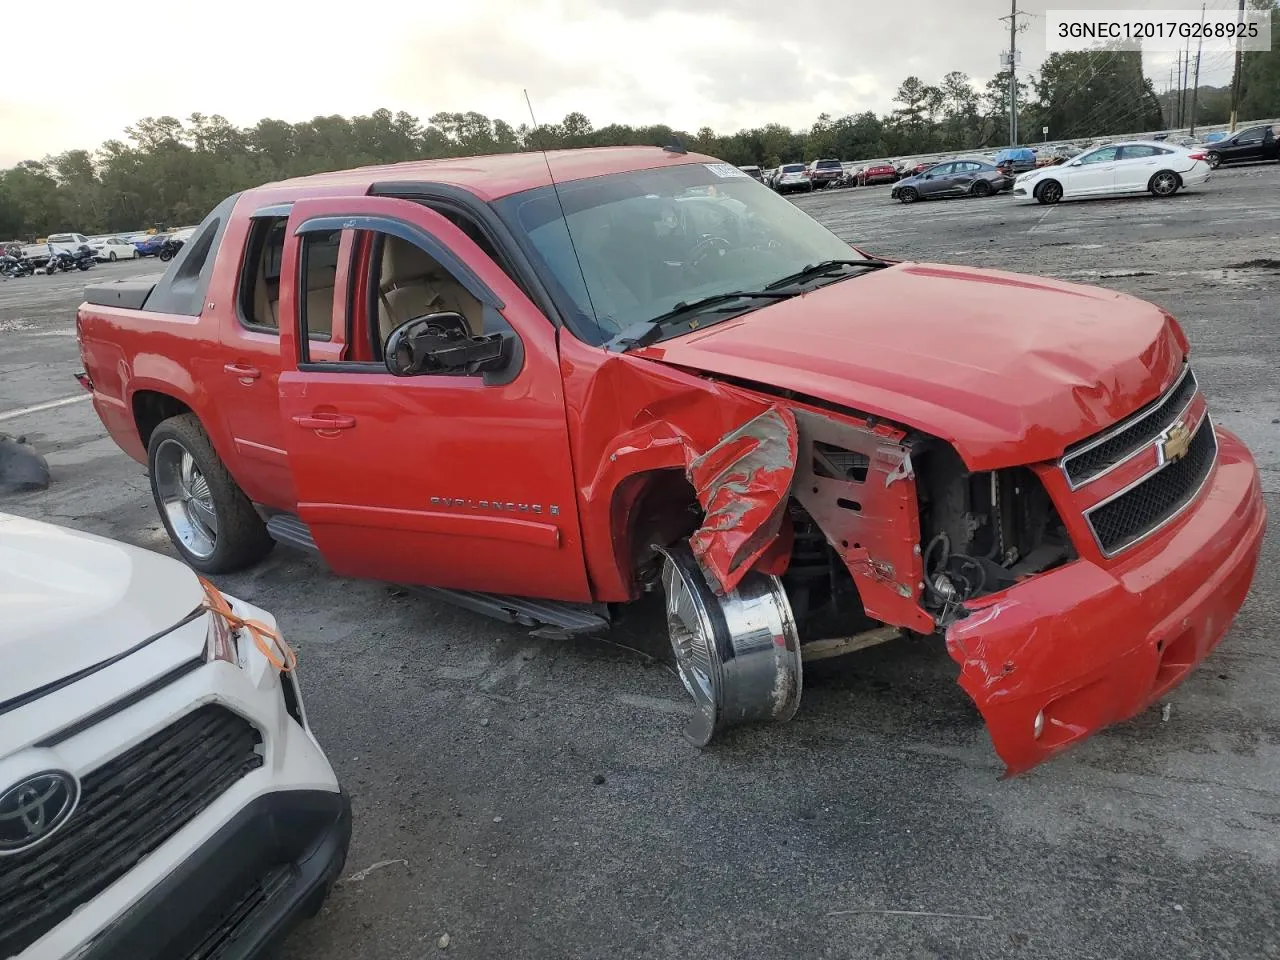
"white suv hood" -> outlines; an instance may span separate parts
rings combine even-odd
[[[93,535],[0,513],[0,703],[105,661],[176,625],[199,605],[205,596],[196,576],[186,565],[163,555]]]

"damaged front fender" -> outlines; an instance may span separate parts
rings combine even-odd
[[[694,556],[724,592],[731,592],[771,547],[787,519],[787,503],[796,468],[798,433],[794,413],[776,405],[723,437],[720,442],[689,462],[686,473],[705,512],[705,522],[689,539]]]

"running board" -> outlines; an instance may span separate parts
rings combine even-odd
[[[287,513],[278,513],[270,516],[266,522],[267,533],[279,543],[312,553],[320,553],[307,524],[295,515]]]
[[[481,614],[509,623],[538,629],[534,632],[542,632],[545,627],[569,635],[596,635],[607,631],[611,626],[606,606],[482,593],[424,586],[408,586],[410,591],[437,598]]]
[[[611,627],[608,607],[602,604],[583,604],[560,601],[498,595],[425,586],[407,585],[408,589],[508,623],[533,628],[549,628],[570,635],[587,635],[603,633]],[[312,553],[319,552],[308,525],[294,514],[278,513],[269,517],[266,522],[267,531],[273,539],[284,545]]]

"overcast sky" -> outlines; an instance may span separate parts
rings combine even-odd
[[[890,110],[893,92],[908,74],[936,83],[947,70],[963,70],[982,83],[999,69],[999,51],[1008,45],[1006,0],[834,0],[815,4],[782,0],[380,0],[373,4],[327,0],[178,0],[170,3],[106,2],[74,5],[73,16],[48,20],[49,7],[33,0],[4,4],[5,38],[0,49],[6,81],[0,88],[0,167],[76,147],[95,148],[141,116],[221,114],[239,125],[267,116],[296,122],[320,114],[363,114],[383,106],[425,118],[438,111],[474,110],[518,124],[528,118],[521,90],[528,87],[539,121],[550,122],[575,109],[596,123],[664,123],[691,130],[707,125],[724,132],[774,121],[804,128],[819,115]],[[1022,0],[1020,8],[1031,14],[1062,8],[1200,8],[1187,0]],[[1031,16],[1020,40],[1023,73],[1035,70],[1044,56],[1044,21]],[[1231,73],[1231,54],[1204,53],[1201,83],[1227,83]],[[1164,90],[1172,54],[1147,56],[1147,74]],[[1235,0],[1209,0],[1209,8],[1234,9]]]

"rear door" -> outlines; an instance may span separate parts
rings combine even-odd
[[[1157,170],[1166,152],[1159,148],[1149,145],[1139,144],[1121,147],[1115,165],[1114,187],[1119,192],[1138,192],[1146,190],[1152,176]]]
[[[967,193],[971,189],[975,179],[982,168],[976,161],[959,161],[954,164],[955,172],[953,179],[954,192],[961,194]]]
[[[300,514],[331,568],[347,576],[579,602],[591,599],[580,539],[555,327],[491,257],[450,221],[419,203],[393,198],[363,196],[299,202],[290,214],[282,272],[280,406]],[[470,374],[455,370],[394,376],[380,359],[390,333],[413,320],[447,309],[464,318],[469,337],[500,334],[508,341],[510,360],[501,372]],[[332,281],[312,279],[312,256],[335,238],[353,254],[338,265]],[[314,346],[341,343],[332,359],[317,359]]]
[[[235,275],[226,277],[233,296],[213,306],[222,333],[222,362],[207,386],[234,446],[237,462],[236,479],[251,500],[280,509],[291,509],[297,498],[285,443],[285,430],[279,414],[277,384],[281,368],[280,311],[282,267],[288,204],[255,210],[244,228],[234,220],[232,224],[245,232],[229,233],[225,241],[227,249],[243,249]],[[332,348],[318,344],[317,352]]]

